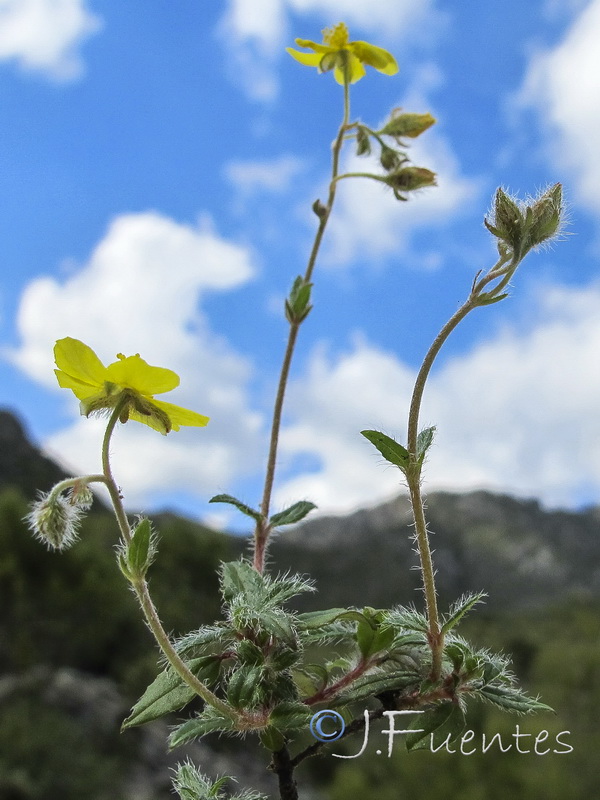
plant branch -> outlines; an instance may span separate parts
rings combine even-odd
[[[421,491],[421,465],[417,448],[419,417],[424,389],[433,364],[442,347],[452,332],[467,315],[471,311],[479,305],[478,298],[485,286],[504,274],[500,271],[508,259],[504,255],[482,279],[474,281],[470,295],[465,302],[443,327],[427,352],[416,379],[409,410],[407,448],[410,454],[411,466],[407,471],[407,481],[413,513],[416,539],[420,560],[429,626],[428,635],[432,653],[431,680],[438,680],[441,673],[443,646],[443,636],[440,626],[434,570]],[[493,289],[496,295],[507,282],[507,278]]]
[[[282,414],[291,363],[295,349],[298,333],[301,322],[290,322],[290,328],[278,384],[273,413],[269,448],[261,506],[261,519],[257,521],[254,536],[254,567],[259,573],[263,573],[267,544],[271,529],[269,522],[271,500],[275,474]],[[304,283],[310,283],[327,224],[334,204],[337,186],[336,181],[339,169],[340,154],[348,124],[350,110],[349,87],[347,82],[344,86],[344,113],[342,122],[332,148],[332,171],[327,204],[320,210],[318,226],[304,276]]]
[[[163,627],[150,595],[146,581],[142,578],[131,582],[148,625],[157,643],[170,665],[180,678],[206,702],[231,719],[233,712],[229,706],[210,691],[207,686],[194,675],[176,651]],[[132,540],[132,532],[124,508],[121,495],[112,473],[109,452],[111,438],[124,405],[128,401],[124,397],[114,409],[109,420],[103,440],[102,451],[103,479],[108,489],[125,548]]]
[[[293,777],[293,773],[295,765],[292,761],[287,746],[284,746],[281,750],[273,752],[270,769],[277,774],[279,785],[280,800],[298,800],[298,795],[297,784]]]

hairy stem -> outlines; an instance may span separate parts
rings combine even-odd
[[[477,298],[487,284],[499,277],[498,272],[507,261],[507,257],[502,257],[492,269],[482,278],[474,283],[471,293],[465,302],[443,327],[427,352],[416,379],[409,410],[407,448],[410,454],[412,468],[407,471],[407,480],[415,527],[415,533],[421,567],[429,627],[428,635],[432,653],[431,680],[438,680],[441,673],[443,646],[444,642],[439,617],[435,576],[426,522],[424,504],[421,492],[421,466],[418,459],[417,444],[419,417],[424,389],[433,364],[442,347],[452,332],[471,310],[479,305]],[[494,293],[498,293],[505,286],[505,280],[494,288]]]
[[[283,405],[289,377],[289,373],[301,322],[291,322],[288,338],[280,374],[273,412],[270,441],[261,506],[261,518],[256,525],[254,537],[254,567],[261,574],[264,569],[266,550],[271,528],[269,524],[270,507],[275,474]],[[310,283],[327,224],[334,204],[337,186],[336,181],[339,170],[339,160],[345,134],[347,130],[350,110],[349,89],[347,82],[344,87],[344,111],[343,120],[332,148],[332,172],[327,203],[319,213],[319,223],[304,275],[304,283]]]
[[[146,621],[160,648],[170,665],[180,678],[206,702],[230,718],[233,712],[228,705],[221,700],[202,682],[192,673],[176,651],[163,627],[150,595],[147,582],[143,578],[131,581]],[[124,508],[121,495],[111,470],[109,450],[111,438],[126,400],[126,397],[118,403],[110,417],[104,437],[102,448],[102,463],[104,472],[102,479],[109,491],[115,514],[125,547],[132,541],[132,532]]]

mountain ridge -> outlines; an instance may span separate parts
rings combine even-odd
[[[569,597],[585,600],[600,597],[600,508],[594,507],[581,511],[545,510],[537,500],[523,500],[482,490],[464,493],[432,492],[427,496],[427,511],[442,608],[467,591],[486,591],[488,609],[535,608]],[[419,601],[420,579],[412,536],[410,508],[406,494],[389,501],[345,516],[320,516],[276,533],[270,552],[270,563],[276,569],[310,574],[316,580],[318,595],[301,597],[297,606],[303,610],[326,605],[371,605],[377,608]],[[29,440],[24,427],[11,411],[0,410],[0,486],[17,486],[29,500],[68,475]],[[151,516],[158,521],[178,519],[190,527],[206,527],[165,510]],[[240,555],[247,550],[246,539],[225,533],[233,553]]]

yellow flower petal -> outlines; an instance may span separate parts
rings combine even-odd
[[[179,385],[179,376],[172,370],[150,365],[138,355],[126,357],[120,354],[117,361],[105,368],[92,349],[78,340],[68,337],[58,341],[54,347],[57,367],[55,371],[59,385],[72,391],[80,401],[81,413],[87,416],[119,407],[121,422],[131,419],[140,422],[164,434],[179,429],[181,425],[194,426],[204,426],[210,421],[208,417],[172,404],[155,400],[154,394],[170,391]]]
[[[79,388],[87,385],[92,389],[92,393],[96,392],[106,379],[106,369],[98,357],[92,349],[79,340],[70,337],[66,337],[57,341],[54,348],[54,352],[56,364],[59,369],[56,371],[59,378],[59,384],[63,387],[58,372],[63,376],[63,380],[72,379]],[[64,388],[73,388],[70,384]]]
[[[75,395],[79,400],[83,400],[96,394],[98,394],[99,386],[93,386],[69,375],[61,370],[56,369],[55,372],[60,388],[64,388],[71,389]]]
[[[397,62],[390,52],[384,49],[363,41],[356,41],[349,44],[352,51],[362,63],[367,64],[372,67],[385,74],[392,75],[397,73],[399,69]]]
[[[349,59],[349,81],[351,84],[356,82],[365,76],[366,72],[360,60],[352,53],[348,51]],[[340,66],[336,66],[334,70],[334,75],[335,79],[339,84],[344,85],[344,71]]]
[[[206,426],[210,418],[188,409],[166,402],[153,399],[152,403],[167,414],[172,424],[173,430],[178,430],[181,425],[187,426],[202,427]]]
[[[151,366],[138,355],[122,358],[106,367],[106,379],[121,386],[131,388],[143,395],[152,395],[171,391],[179,385],[180,381],[179,377],[174,371],[164,368]]]
[[[295,42],[298,46],[313,50],[317,53],[323,54],[333,49],[335,49],[326,44],[322,44],[316,43],[310,40],[301,39],[297,38]],[[289,51],[289,47],[285,49]]]
[[[286,50],[291,56],[299,62],[305,65],[318,67],[323,57],[321,53],[304,53],[288,47]]]

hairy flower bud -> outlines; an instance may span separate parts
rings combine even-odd
[[[395,109],[392,113],[391,119],[386,124],[378,133],[400,139],[404,137],[416,138],[436,122],[435,118],[431,114],[401,113],[399,109]]]
[[[563,208],[562,199],[562,184],[557,183],[540,196],[538,200],[527,209],[528,237],[530,247],[535,247],[552,238],[558,231],[560,227]]]
[[[512,198],[500,188],[496,192],[493,216],[491,220],[485,219],[484,223],[490,232],[499,239],[500,253],[507,245],[518,263],[529,251],[552,238],[560,228],[563,210],[561,184],[557,183],[546,191],[534,202],[520,202]]]
[[[88,511],[91,507],[93,502],[94,496],[88,484],[83,480],[78,480],[73,486],[70,492],[69,498],[69,502],[77,507],[82,511]]]
[[[487,218],[483,222],[493,235],[507,244],[515,254],[519,254],[522,248],[525,231],[525,219],[517,203],[500,187],[496,190],[493,218],[490,222]]]
[[[59,492],[52,491],[47,494],[41,494],[36,502],[32,505],[32,509],[25,519],[36,537],[46,544],[50,549],[61,550],[66,549],[73,545],[78,537],[78,529],[82,516],[82,511],[81,507],[73,503]]]
[[[413,166],[403,167],[387,176],[386,183],[391,186],[397,199],[406,200],[402,193],[412,191],[429,186],[434,186],[436,183],[436,174],[425,168]]]

